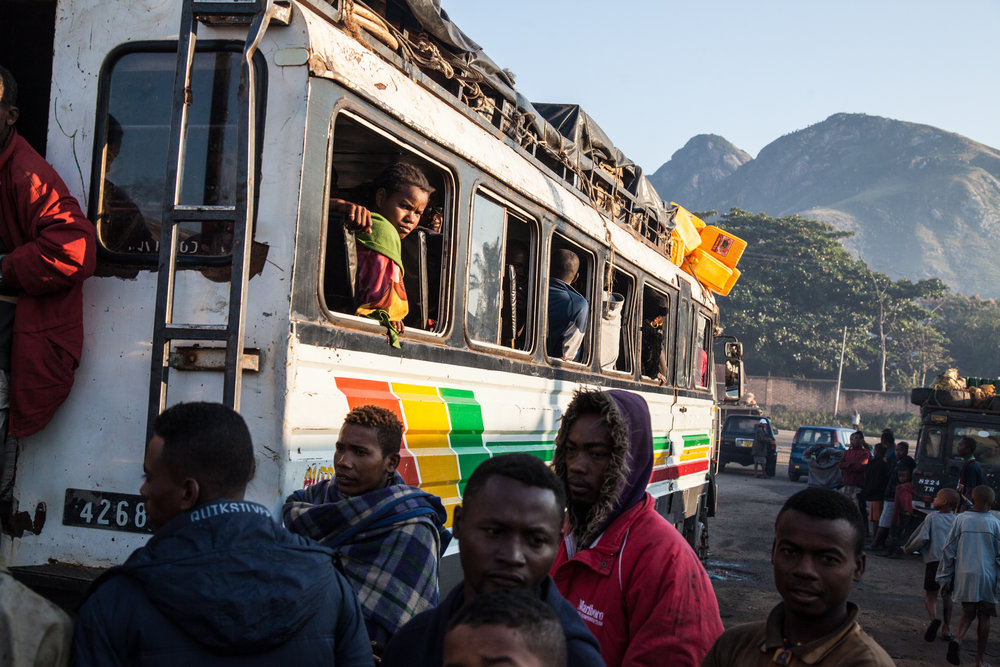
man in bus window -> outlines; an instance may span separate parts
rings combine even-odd
[[[295,492],[286,499],[283,511],[284,525],[293,532],[311,538],[337,551],[339,567],[358,595],[374,653],[380,655],[393,634],[417,614],[439,603],[438,562],[452,537],[444,526],[447,516],[439,498],[407,485],[397,471],[403,428],[395,413],[372,404],[353,408],[346,417],[336,444],[334,459],[335,477]]]
[[[577,254],[566,248],[553,250],[548,299],[548,333],[546,342],[547,354],[551,357],[574,361],[579,359],[588,319],[589,307],[587,300],[578,292],[572,286],[579,276],[580,260]]]
[[[6,426],[15,439],[40,431],[67,397],[81,356],[83,339],[82,281],[93,273],[96,260],[95,229],[54,169],[19,135],[14,127],[19,115],[16,82],[9,71],[0,66],[0,443]],[[13,465],[13,452],[6,456],[0,451],[6,469]]]
[[[460,506],[455,509],[453,526],[464,578],[438,606],[420,614],[402,628],[391,640],[383,658],[382,667],[439,667],[442,663],[446,632],[453,618],[480,596],[497,590],[512,589],[528,592],[550,607],[558,616],[566,640],[568,659],[564,664],[580,667],[603,666],[598,643],[576,611],[560,594],[548,573],[560,542],[566,495],[562,485],[548,466],[537,457],[524,453],[513,453],[494,457],[480,464],[469,478]]]
[[[372,665],[372,657],[358,600],[348,582],[330,565],[335,552],[280,527],[266,507],[243,499],[254,470],[254,448],[245,421],[234,410],[216,403],[180,403],[157,416],[143,462],[144,482],[140,490],[145,500],[144,515],[156,533],[123,564],[101,575],[80,608],[74,639],[74,656],[77,667],[152,664],[193,665]]]
[[[661,386],[666,383],[667,369],[664,341],[664,329],[668,314],[667,301],[665,297],[659,294],[647,292],[643,301],[643,320],[641,334],[641,367],[642,375],[656,379]]]
[[[620,390],[603,391],[583,390],[578,392],[562,417],[552,464],[569,495],[568,534],[562,541],[551,572],[560,591],[577,610],[600,642],[603,659],[610,666],[643,664],[699,665],[723,629],[712,585],[696,554],[676,529],[656,512],[654,499],[646,491],[653,467],[652,427],[647,403],[640,395]]]
[[[975,456],[976,440],[969,436],[964,436],[959,441],[957,447],[957,453],[964,461],[960,473],[957,488],[958,492],[971,502],[972,490],[985,483],[982,469]]]

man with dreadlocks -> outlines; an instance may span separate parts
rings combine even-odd
[[[711,582],[696,555],[677,530],[655,511],[653,499],[646,491],[653,467],[652,429],[648,406],[642,396],[621,390],[601,391],[578,391],[564,415],[556,438],[553,464],[569,495],[568,525],[551,573],[561,593],[576,609],[600,643],[603,658],[609,667],[623,665],[699,665],[723,629]]]
[[[438,567],[440,558],[452,536],[444,526],[447,516],[439,498],[407,485],[397,471],[403,426],[392,411],[373,405],[363,405],[353,409],[346,417],[337,442],[334,459],[335,479],[323,481],[294,493],[286,499],[283,511],[284,524],[291,531],[311,538],[338,552],[335,562],[357,593],[374,653],[379,656],[394,633],[415,615],[439,603]]]

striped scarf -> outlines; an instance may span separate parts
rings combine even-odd
[[[439,603],[438,570],[439,560],[452,536],[444,526],[447,516],[439,498],[405,484],[398,473],[392,485],[356,497],[343,497],[335,480],[327,480],[294,493],[286,500],[283,510],[284,525],[293,532],[313,539],[337,552],[340,570],[350,582],[360,601],[369,635],[379,654],[394,633],[415,615]]]

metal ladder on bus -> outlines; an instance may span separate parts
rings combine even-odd
[[[165,407],[170,376],[170,347],[173,340],[225,342],[225,361],[222,403],[239,411],[242,379],[247,292],[253,231],[257,133],[255,126],[256,84],[252,58],[274,13],[274,0],[223,0],[214,2],[183,0],[172,100],[170,133],[158,265],[156,300],[152,340],[150,384],[146,436],[147,443],[152,436],[152,424]],[[179,202],[189,111],[192,100],[192,70],[199,22],[249,25],[242,57],[241,76],[245,78],[239,92],[237,191],[235,206],[183,205]],[[232,252],[227,324],[195,324],[175,322],[173,316],[175,283],[177,268],[178,226],[186,222],[228,223],[232,225]]]

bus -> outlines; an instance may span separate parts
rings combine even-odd
[[[550,460],[561,414],[579,387],[619,388],[642,394],[651,408],[656,463],[648,486],[658,508],[705,556],[705,523],[714,502],[715,372],[710,356],[719,318],[714,295],[679,258],[675,220],[684,210],[660,200],[639,167],[626,158],[585,112],[572,105],[532,104],[517,92],[510,77],[427,0],[373,2],[374,10],[351,0],[133,0],[127,3],[47,2],[52,21],[24,21],[26,41],[54,44],[50,58],[11,65],[20,79],[52,72],[44,152],[98,228],[98,270],[84,285],[85,345],[72,393],[45,429],[18,442],[12,514],[0,539],[0,560],[25,581],[80,588],[99,570],[124,561],[151,533],[139,487],[151,420],[164,406],[194,400],[223,401],[238,408],[253,433],[258,469],[246,495],[278,512],[290,492],[332,476],[334,447],[344,415],[357,404],[378,404],[397,413],[405,427],[400,473],[406,481],[442,498],[450,516],[474,467],[490,456],[519,450]],[[441,221],[440,231],[421,230],[403,250],[411,311],[395,348],[378,322],[355,314],[356,248],[341,216],[330,213],[330,198],[359,199],[376,174],[398,160],[418,166],[435,188],[429,205]],[[589,301],[589,318],[579,355],[571,360],[547,355],[547,292],[553,252],[568,248],[581,259],[576,289]],[[453,544],[441,566],[445,576],[459,570]]]

